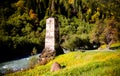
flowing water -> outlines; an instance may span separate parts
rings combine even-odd
[[[10,61],[2,63],[0,63],[0,75],[2,75],[10,72],[14,72],[20,70],[26,69],[30,67],[30,65],[32,65],[32,60],[33,61],[38,60],[40,54],[36,54],[38,55],[31,56],[26,58],[24,58],[17,60]],[[34,61],[34,63],[35,63],[35,62]],[[37,62],[36,61],[36,63],[37,63]],[[30,64],[30,63],[31,63],[31,64]]]
[[[10,61],[2,63],[0,63],[0,76],[5,74],[8,73],[17,71],[27,69],[32,66],[34,66],[37,62],[38,64],[38,59],[40,54],[36,54],[38,55],[31,56],[26,58],[24,58],[17,60]],[[63,49],[64,53],[68,53],[69,51],[70,50]]]

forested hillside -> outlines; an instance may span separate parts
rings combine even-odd
[[[76,49],[95,49],[99,47],[100,45],[107,44],[107,48],[109,48],[112,43],[119,42],[120,40],[120,0],[0,0],[0,58],[1,62],[8,60],[19,58],[25,56],[32,55],[38,53],[40,53],[44,47],[45,30],[46,20],[49,17],[53,17],[58,18],[60,30],[60,43],[63,48],[73,51]]]

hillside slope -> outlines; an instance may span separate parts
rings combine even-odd
[[[53,60],[47,64],[42,66],[38,66],[38,65],[33,69],[32,69],[25,71],[21,71],[14,73],[5,75],[8,76],[120,76],[120,50],[116,50],[114,51],[92,51],[82,52],[78,51],[76,52],[72,52],[65,54],[61,55],[57,57]],[[50,72],[50,68],[53,62],[57,62],[60,63],[63,67],[62,69],[56,72]]]

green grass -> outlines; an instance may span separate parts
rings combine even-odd
[[[120,42],[114,44],[112,44],[111,47],[113,49],[120,49]]]
[[[114,51],[88,51],[83,53],[78,51],[76,52],[72,52],[65,54],[61,55],[57,57],[53,60],[47,64],[45,65],[41,65],[43,66],[35,65],[37,66],[33,69],[30,69],[25,71],[21,71],[5,75],[8,76],[120,76],[120,50],[116,50]],[[50,72],[50,68],[53,62],[57,62],[61,64],[61,65],[65,67],[60,70],[56,72]]]
[[[120,49],[120,42],[116,42],[118,43],[113,43],[110,47],[110,49]],[[107,45],[105,44],[100,47],[102,49],[106,49]]]

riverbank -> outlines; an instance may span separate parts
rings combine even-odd
[[[81,51],[74,52],[70,52],[66,54],[61,55],[57,57],[53,60],[47,64],[46,65],[42,65],[42,66],[37,65],[32,69],[28,69],[30,70],[16,72],[11,74],[7,74],[6,76],[25,76],[23,75],[28,76],[47,76],[45,75],[50,76],[74,76],[72,75],[80,76],[78,75],[87,76],[99,76],[97,75],[102,76],[106,75],[109,76],[119,76],[120,74],[120,50],[115,50],[113,51],[93,51],[79,52]],[[56,62],[60,63],[61,66],[63,66],[65,67],[60,70],[56,72],[50,72],[50,68],[52,64],[53,63]]]
[[[27,69],[32,66],[36,64],[37,64],[38,59],[40,54],[36,54],[38,55],[31,56],[17,60],[8,61],[6,62],[0,63],[0,75],[5,75],[3,74],[14,72],[23,70]],[[33,59],[34,59],[33,63],[34,61],[34,64],[30,64]]]

